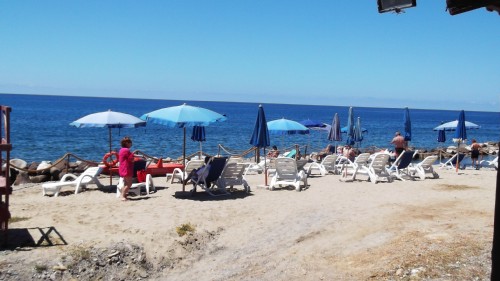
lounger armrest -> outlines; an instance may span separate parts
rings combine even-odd
[[[77,178],[77,176],[73,174],[67,173],[69,174],[62,175],[64,176],[60,179],[60,183],[61,182],[67,181],[68,178],[72,180],[78,179]]]

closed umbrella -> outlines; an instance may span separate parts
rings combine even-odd
[[[441,143],[444,143],[446,140],[445,130],[439,130],[438,132],[438,136],[437,141]]]
[[[337,142],[338,141],[342,141],[342,138],[340,126],[340,121],[337,113],[335,113],[329,132],[328,136],[328,140]]]
[[[107,110],[109,111],[95,113],[87,115],[75,121],[70,123],[70,125],[80,128],[97,127],[107,127],[109,132],[109,150],[110,156],[112,151],[112,128],[134,128],[146,126],[146,122],[132,115],[124,113]],[[110,170],[110,186],[112,183],[112,174]]]
[[[361,126],[361,119],[362,118],[358,117],[356,123],[355,127],[354,125],[353,141],[355,142],[359,142],[359,147],[361,144],[361,142],[363,139],[362,131]]]
[[[264,109],[262,105],[259,105],[258,113],[257,118],[255,122],[254,129],[252,133],[252,136],[249,143],[253,146],[258,148],[258,152],[262,147],[264,150],[264,156],[265,158],[264,163],[266,163],[266,157],[265,148],[270,145],[270,140],[268,128],[265,115]],[[264,170],[265,184],[267,187],[267,166],[268,165],[264,164]],[[257,163],[260,162],[259,156],[257,152]]]
[[[198,141],[200,146],[200,160],[202,156],[202,142],[205,141],[206,141],[205,132],[205,127],[203,126],[193,126],[192,134],[191,136],[191,140],[196,141]]]
[[[411,141],[412,133],[411,128],[411,124],[410,115],[408,107],[405,108],[404,117],[404,140],[408,142]]]
[[[184,103],[183,105],[164,108],[160,109],[145,114],[140,117],[144,121],[160,124],[169,127],[174,127],[183,128],[183,164],[185,164],[186,136],[186,127],[201,126],[207,126],[212,123],[225,121],[227,118],[219,113],[203,108],[194,106],[190,106]],[[183,192],[185,186],[183,182]]]
[[[355,143],[353,139],[354,139],[354,118],[353,109],[354,108],[350,107],[348,113],[348,117],[346,129],[347,137],[346,144],[348,145],[352,145]]]
[[[458,118],[457,126],[455,132],[455,136],[454,141],[458,142],[457,154],[457,160],[459,159],[460,153],[460,143],[466,140],[467,138],[466,128],[465,121],[465,115],[464,110],[462,110],[459,115],[459,120]],[[456,161],[456,170],[458,173],[459,162],[460,161]]]
[[[438,131],[438,135],[437,139],[438,143],[444,143],[446,140],[445,130],[443,129]],[[441,148],[439,151],[440,162],[441,164]]]
[[[337,113],[335,113],[328,135],[328,140],[330,141],[334,141],[335,143],[335,151],[337,151],[337,143],[338,141],[342,141],[342,138],[340,126],[340,121]]]

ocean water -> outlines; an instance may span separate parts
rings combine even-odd
[[[236,153],[241,152],[251,147],[249,143],[257,113],[259,104],[251,103],[133,99],[82,97],[0,94],[0,104],[12,107],[11,120],[11,140],[13,147],[11,158],[21,158],[28,162],[47,160],[52,161],[69,152],[89,160],[99,161],[109,148],[108,128],[75,128],[68,124],[88,114],[104,111],[109,109],[134,115],[139,117],[145,113],[165,107],[187,104],[207,108],[227,116],[229,120],[206,127],[206,141],[202,143],[203,151],[212,154],[218,153],[220,144]],[[182,155],[183,130],[179,128],[169,128],[149,123],[146,127],[133,129],[112,129],[112,147],[118,150],[122,136],[130,136],[133,140],[133,150],[138,149],[152,156],[177,158]],[[390,143],[395,131],[403,131],[404,108],[378,108],[358,107],[352,103],[355,117],[361,117],[362,126],[368,130],[364,135],[364,140],[358,145],[361,149],[372,146],[393,149]],[[412,124],[412,140],[409,144],[419,149],[427,149],[452,145],[453,132],[447,132],[447,141],[443,144],[437,142],[437,132],[432,129],[442,123],[458,119],[459,111],[416,109],[409,108]],[[334,114],[338,113],[342,127],[347,124],[348,107],[275,104],[263,104],[268,122],[282,117],[297,121],[311,119],[331,124]],[[482,112],[466,111],[466,120],[481,125],[480,129],[467,131],[469,141],[474,137],[479,143],[490,141],[498,142],[500,138],[500,112]],[[282,150],[297,144],[303,146],[308,145],[307,152],[316,151],[327,145],[327,131],[311,131],[310,135],[293,135],[279,136],[271,135],[271,145],[276,145]],[[199,143],[191,140],[191,129],[187,128],[187,155],[199,151]]]

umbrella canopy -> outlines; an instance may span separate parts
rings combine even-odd
[[[225,116],[205,108],[190,106],[184,103],[183,105],[164,108],[147,113],[141,116],[140,118],[145,121],[159,124],[169,127],[178,127],[180,128],[196,126],[207,126],[214,122],[221,122],[227,120]]]
[[[301,124],[308,128],[323,128],[327,126],[325,124],[321,122],[316,120],[307,119],[299,122]]]
[[[183,128],[183,164],[185,164],[186,140],[186,127],[199,126],[207,126],[212,123],[217,122],[221,122],[227,120],[225,116],[205,108],[190,106],[184,103],[183,105],[164,108],[147,113],[141,116],[140,118],[145,121],[163,125],[170,127],[174,127]],[[183,185],[183,191],[184,189],[184,183]]]
[[[353,141],[361,143],[361,142],[363,139],[363,137],[361,127],[361,121],[360,117],[358,117],[356,123],[356,125],[354,127]]]
[[[330,130],[328,136],[328,140],[333,141],[342,141],[341,131],[340,126],[340,121],[337,113],[335,113]]]
[[[405,108],[404,117],[404,140],[407,141],[411,141],[411,133],[412,135],[411,128],[411,124],[410,115],[408,107]]]
[[[354,143],[354,139],[353,141],[354,135],[354,118],[353,109],[354,108],[350,107],[348,113],[348,117],[346,129],[347,137],[346,144],[351,145],[355,144]]]
[[[458,123],[458,119],[454,121],[448,122],[440,125],[434,128],[433,130],[436,131],[442,130],[449,131],[455,131],[457,127]],[[480,127],[480,126],[474,123],[467,121],[465,121],[465,125],[466,129],[479,129]]]
[[[107,110],[109,111],[95,113],[87,115],[75,121],[68,124],[79,128],[94,127],[107,127],[109,130],[109,149],[111,152],[112,148],[111,128],[131,128],[142,127],[146,125],[146,122],[132,115],[124,113]]]
[[[341,128],[341,133],[348,133],[348,127],[346,126]],[[361,128],[361,132],[366,133],[364,132],[368,132],[369,131],[365,128]],[[353,129],[354,131],[354,128]]]
[[[270,133],[273,134],[281,135],[294,134],[309,134],[309,129],[303,125],[295,121],[290,120],[283,118],[281,119],[275,120],[267,122],[267,126]]]
[[[264,148],[270,145],[270,140],[268,128],[264,111],[262,105],[259,105],[259,108],[257,117],[252,135],[251,139],[250,140],[250,144],[255,147],[262,148]]]

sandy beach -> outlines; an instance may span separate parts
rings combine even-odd
[[[94,185],[76,196],[70,188],[58,197],[42,196],[41,185],[15,186],[11,199],[11,213],[14,220],[10,225],[12,242],[16,248],[0,251],[0,280],[55,278],[59,280],[125,280],[132,279],[183,280],[483,280],[489,279],[495,191],[496,170],[485,168],[478,170],[467,169],[458,171],[435,168],[441,177],[434,179],[372,183],[362,176],[356,182],[340,182],[340,175],[311,176],[308,181],[309,187],[301,192],[285,188],[272,191],[259,187],[264,181],[264,175],[258,174],[246,176],[252,190],[248,195],[239,187],[229,196],[211,198],[199,189],[197,195],[191,198],[176,198],[183,185],[167,183],[164,177],[153,178],[157,192],[122,203],[117,199],[112,188],[99,189]],[[127,263],[125,257],[121,257],[122,262],[113,263],[116,245],[124,245],[130,249],[140,246],[139,256],[132,259],[137,266]],[[90,265],[98,260],[91,255],[97,253],[107,257],[108,265],[91,265],[85,270],[76,271],[78,250],[80,259],[87,259]],[[175,229],[188,224],[193,227],[193,231],[181,238]],[[29,232],[35,245],[20,234]],[[105,185],[110,183],[104,176],[99,179]]]

